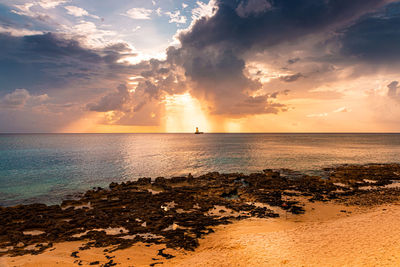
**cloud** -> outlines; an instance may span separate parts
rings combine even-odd
[[[165,12],[165,14],[169,16],[169,23],[185,24],[187,22],[187,18],[181,14],[179,10],[178,10],[174,12]]]
[[[285,90],[283,91],[277,91],[270,94],[269,97],[275,99],[280,95],[288,95],[290,91],[291,90]]]
[[[197,42],[198,47],[225,42],[234,49],[249,50],[255,48],[264,50],[268,47],[281,43],[294,41],[301,37],[311,34],[316,34],[326,30],[332,30],[339,26],[344,24],[351,20],[357,18],[372,9],[382,5],[382,1],[378,0],[332,1],[319,0],[311,2],[305,0],[301,0],[293,2],[282,1],[274,1],[272,7],[258,16],[242,17],[238,16],[236,9],[245,3],[245,1],[237,1],[236,3],[226,0],[221,0],[217,2],[218,8],[214,16],[207,20],[204,19],[195,24],[191,32],[181,36],[182,41],[189,44],[192,40]]]
[[[400,88],[400,86],[398,86],[399,82],[397,81],[392,81],[391,83],[387,85],[388,89],[389,89],[387,94],[388,96],[393,98],[398,96],[397,91],[398,88]]]
[[[328,113],[319,113],[315,114],[310,114],[306,116],[309,118],[313,118],[317,117],[315,118],[327,117],[328,115]]]
[[[37,4],[41,6],[41,7],[45,9],[49,9],[57,7],[59,5],[69,2],[69,0],[42,0],[37,3]]]
[[[32,8],[39,7],[40,7],[45,10],[54,8],[62,4],[69,2],[68,0],[43,0],[39,1],[22,4],[17,4],[13,6],[18,10],[14,10],[10,11],[12,12],[19,15],[31,17],[36,18],[40,20],[44,20],[50,17],[45,13],[41,12],[37,10],[32,10]]]
[[[196,1],[197,7],[192,9],[192,20],[195,21],[196,21],[201,18],[206,17],[211,17],[216,13],[218,8],[216,0],[211,0],[206,4],[200,1]]]
[[[21,36],[32,35],[42,34],[44,32],[27,29],[21,29],[10,27],[5,27],[1,25],[0,26],[0,33],[3,33],[8,34],[12,36],[23,37]]]
[[[136,91],[128,89],[128,87],[124,84],[120,84],[117,89],[105,95],[96,102],[90,103],[86,105],[86,109],[97,112],[106,112],[103,124],[131,125],[142,126],[155,126],[160,124],[161,115],[163,108],[163,103],[159,101],[156,97],[151,98],[141,95],[141,89],[137,87]]]
[[[292,75],[288,75],[280,77],[281,80],[285,82],[292,82],[296,81],[302,77],[305,77],[300,73],[299,73]]]
[[[131,66],[118,62],[127,56],[135,57],[135,54],[127,43],[116,43],[108,45],[102,48],[98,47],[94,49],[83,46],[79,39],[69,36],[51,33],[44,34],[20,37],[17,37],[4,34],[0,34],[0,78],[4,90],[10,90],[13,88],[27,88],[40,90],[43,88],[65,88],[74,84],[80,87],[86,84],[99,82],[103,83],[107,81],[120,83],[119,79],[123,79],[129,75],[133,75],[141,70],[141,65]]]
[[[139,88],[136,94],[131,93],[133,86],[120,87],[116,90],[111,89],[124,82],[131,76],[138,76],[149,66],[145,64],[129,65],[122,62],[125,57],[134,57],[135,54],[127,43],[120,42],[94,48],[83,45],[80,40],[82,37],[50,33],[20,37],[11,36],[7,34],[0,34],[0,78],[1,82],[0,95],[2,110],[0,114],[2,118],[6,111],[8,118],[19,118],[17,122],[1,119],[1,123],[7,123],[11,129],[26,131],[26,125],[21,124],[26,121],[18,111],[28,107],[34,108],[38,118],[46,119],[46,123],[39,123],[35,126],[30,124],[32,129],[50,131],[84,115],[89,110],[104,112],[112,110],[119,114],[118,120],[107,121],[107,123],[137,123],[142,125],[147,123],[143,120],[148,117],[145,112],[152,112],[159,114],[158,109],[149,107],[155,103],[146,95],[142,97]],[[52,103],[43,102],[47,93],[51,91]],[[160,116],[156,119],[150,118],[151,123],[159,122]],[[33,121],[37,121],[35,116],[26,114]],[[135,111],[136,106],[141,106],[143,110]],[[29,92],[24,89],[13,90],[16,88],[29,88]],[[143,115],[136,117],[135,113]],[[14,115],[8,113],[16,111]],[[38,128],[45,125],[45,129]]]
[[[27,103],[29,102],[35,104],[42,103],[48,100],[49,98],[47,94],[39,95],[35,96],[31,95],[30,94],[26,89],[14,89],[16,90],[0,98],[0,107],[5,108],[15,109],[19,109],[24,108]]]
[[[49,16],[45,13],[37,11],[34,11],[30,8],[37,6],[37,3],[24,3],[26,4],[14,5],[14,7],[18,10],[12,10],[11,12],[16,14],[18,15],[30,17],[40,20],[44,20],[43,21],[49,18]]]
[[[114,36],[118,34],[114,31],[106,30],[99,29],[96,25],[96,24],[90,21],[82,21],[72,27],[71,31],[74,35],[83,36],[83,38],[81,38],[81,42],[91,47],[102,47],[106,44],[105,37],[108,36]]]
[[[312,118],[321,118],[329,116],[329,113],[325,112],[323,113],[317,113],[309,114],[305,117]],[[347,113],[352,111],[353,110],[348,108],[344,106],[332,111],[334,113]]]
[[[192,12],[191,26],[175,35],[180,44],[167,49],[166,60],[156,59],[143,61],[131,66],[125,58],[137,56],[132,48],[124,42],[112,44],[104,41],[109,38],[121,38],[116,32],[101,28],[92,22],[82,20],[65,30],[68,34],[29,32],[30,27],[1,24],[0,33],[0,78],[3,92],[8,94],[16,88],[29,88],[31,94],[36,96],[52,90],[52,100],[54,93],[69,95],[69,99],[62,98],[56,107],[62,107],[65,103],[72,103],[83,112],[91,111],[106,113],[105,123],[152,125],[159,122],[166,96],[187,93],[201,101],[203,110],[227,118],[237,118],[260,114],[276,114],[291,109],[291,105],[302,99],[313,99],[319,102],[335,99],[334,105],[329,106],[329,116],[341,112],[349,112],[348,103],[337,99],[347,97],[351,90],[363,90],[356,86],[350,87],[341,83],[373,72],[376,65],[392,66],[399,63],[399,12],[395,12],[397,6],[382,0],[314,0],[273,0],[211,0],[208,4],[198,1]],[[131,8],[124,14],[134,19],[150,19],[152,15],[168,15],[171,23],[185,23],[186,19],[181,10],[167,13],[143,8]],[[15,11],[37,17],[44,15],[41,4],[23,4]],[[65,8],[72,15],[79,17],[91,15],[85,10],[68,4]],[[310,117],[327,117],[328,113],[315,113],[308,111],[300,114]],[[398,95],[397,84],[383,91],[389,95]],[[391,72],[398,73],[398,68],[391,68]],[[125,84],[128,77],[137,77]],[[394,73],[386,82],[395,79]],[[327,90],[321,91],[314,90],[322,87]],[[63,11],[63,5],[56,11]],[[154,121],[151,114],[156,114]]]
[[[236,9],[237,14],[241,17],[247,17],[253,15],[257,15],[262,13],[271,8],[271,4],[266,0],[250,0],[246,1],[242,1]]]
[[[19,15],[30,16],[31,16],[33,12],[29,9],[33,6],[34,6],[34,3],[27,3],[19,5],[15,5],[13,6],[19,10],[12,10],[12,12]]]
[[[121,84],[120,86],[119,84],[118,90],[110,93],[102,97],[98,103],[92,103],[87,105],[87,108],[92,111],[102,112],[115,111],[123,111],[125,110],[124,106],[128,103],[130,98],[130,94],[128,89],[125,84]]]
[[[67,13],[71,15],[76,17],[89,16],[93,18],[100,19],[98,16],[92,15],[88,13],[85,9],[75,6],[66,6],[64,7],[67,11]]]
[[[390,64],[398,64],[400,57],[400,13],[397,11],[400,7],[400,3],[394,3],[387,6],[384,11],[374,13],[370,16],[363,17],[352,25],[344,29],[340,38],[342,46],[341,51],[342,55],[354,61],[363,61],[368,63],[385,65]]]
[[[147,80],[141,82],[144,93],[152,96],[170,92],[162,89],[155,81],[159,81],[160,72],[162,68],[168,70],[168,77],[183,77],[180,81],[185,84],[192,95],[206,103],[209,113],[235,117],[257,114],[277,113],[288,109],[284,104],[275,102],[273,96],[264,91],[260,80],[248,75],[246,67],[247,58],[252,54],[268,52],[276,47],[293,43],[297,43],[311,35],[318,36],[330,31],[335,31],[374,9],[381,7],[384,3],[379,0],[365,0],[345,1],[319,0],[310,2],[306,0],[288,1],[245,0],[239,1],[219,0],[211,1],[207,4],[197,2],[198,7],[193,10],[193,22],[189,29],[179,34],[180,47],[170,47],[167,51],[167,59],[163,61],[153,61],[153,71],[142,76]],[[283,76],[280,80],[287,83],[299,80],[303,76],[300,72],[296,74]],[[294,64],[299,61],[292,56],[293,61],[288,63]]]
[[[290,64],[295,64],[295,63],[300,61],[300,58],[294,58],[287,60],[287,63]]]
[[[1,107],[14,108],[20,108],[25,106],[27,100],[30,96],[28,91],[24,89],[16,89],[15,91],[6,95],[2,98],[0,99],[0,103]]]
[[[150,17],[153,11],[154,10],[143,8],[130,8],[126,13],[127,16],[133,19],[143,20],[147,20],[152,18]]]
[[[341,107],[333,111],[335,113],[347,113],[352,111],[352,109],[350,109],[344,106],[345,107]]]
[[[131,31],[135,32],[141,29],[141,26],[137,26]]]

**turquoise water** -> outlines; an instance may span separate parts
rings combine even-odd
[[[287,168],[304,171],[316,170],[322,167],[345,163],[400,162],[400,134],[206,134],[202,135],[186,134],[9,134],[2,134],[0,138],[0,205],[13,205],[22,203],[43,202],[49,204],[58,203],[68,195],[87,190],[95,186],[105,187],[112,181],[118,182],[135,179],[139,177],[149,177],[186,175],[190,172],[194,175],[212,171],[227,172],[253,172],[268,168]]]

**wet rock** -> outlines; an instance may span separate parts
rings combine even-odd
[[[163,264],[163,262],[154,262],[156,263],[152,263],[148,266],[152,266],[151,267],[156,265],[159,264]]]
[[[166,249],[160,249],[159,251],[158,249],[158,254],[156,255],[159,255],[167,259],[170,259],[176,257],[170,254],[164,253],[164,250]]]
[[[399,200],[400,188],[384,188],[400,178],[400,164],[371,164],[367,165],[346,165],[324,169],[324,176],[311,176],[288,170],[277,171],[266,168],[263,172],[246,175],[241,173],[221,174],[217,172],[208,173],[195,178],[190,175],[186,177],[174,177],[170,179],[159,177],[152,183],[150,178],[141,178],[136,181],[109,184],[110,189],[95,188],[82,194],[79,199],[64,200],[61,205],[48,206],[43,204],[21,205],[13,207],[0,207],[0,256],[6,254],[17,255],[41,253],[52,245],[43,245],[31,250],[25,248],[35,244],[50,244],[54,242],[79,241],[87,242],[79,249],[84,250],[93,247],[114,247],[108,251],[129,247],[138,242],[149,244],[163,244],[170,248],[181,248],[193,251],[198,245],[198,239],[213,232],[213,227],[252,217],[265,218],[280,216],[267,208],[248,204],[254,202],[279,207],[294,214],[304,213],[304,209],[293,198],[302,196],[312,201],[326,201],[330,200],[359,205],[371,205]],[[372,185],[377,188],[373,190],[361,190],[363,186]],[[210,215],[209,210],[221,210],[219,215]],[[44,234],[36,235],[23,233],[39,232]],[[77,251],[70,255],[79,258]],[[148,190],[157,190],[158,194],[153,194]],[[121,229],[118,231],[111,231],[106,229]],[[109,266],[115,263],[108,261]]]
[[[228,191],[230,192],[225,192],[220,195],[222,198],[231,199],[237,199],[238,197],[238,192],[237,188],[233,188],[235,189]]]
[[[151,178],[139,178],[136,183],[139,185],[142,185],[151,184]]]
[[[154,184],[158,185],[162,185],[166,184],[166,179],[163,177],[157,177],[154,182]]]
[[[110,182],[109,188],[112,189],[118,186],[118,183],[112,182],[111,184]]]
[[[110,260],[110,261],[106,263],[103,265],[101,266],[104,267],[109,267],[117,265],[117,263],[116,263],[112,260]]]

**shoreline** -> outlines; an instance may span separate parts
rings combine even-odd
[[[329,177],[307,176],[292,172],[292,178],[275,171],[266,169],[261,173],[247,175],[235,173],[229,174],[209,173],[195,178],[191,176],[167,179],[159,177],[153,181],[149,178],[142,178],[135,182],[111,183],[108,189],[99,188],[87,191],[81,199],[64,201],[61,205],[48,206],[41,204],[0,207],[0,224],[5,226],[0,232],[0,265],[11,264],[26,266],[40,266],[40,260],[61,264],[89,264],[101,266],[112,266],[116,263],[121,263],[127,267],[130,263],[141,266],[158,265],[201,264],[199,256],[208,251],[211,261],[213,248],[209,244],[220,248],[225,245],[213,242],[216,236],[228,236],[233,229],[239,229],[243,236],[238,244],[245,252],[250,240],[246,240],[246,234],[251,234],[248,229],[259,228],[258,232],[268,232],[272,229],[281,229],[273,233],[289,231],[288,222],[294,227],[316,223],[337,222],[338,218],[348,218],[364,214],[370,214],[371,207],[384,207],[392,203],[397,213],[400,194],[400,164],[368,164],[366,165],[345,165],[323,170],[329,173]],[[223,262],[218,263],[218,259],[214,259],[214,265],[223,266]],[[145,260],[141,254],[150,256]],[[138,250],[139,254],[131,253]]]
[[[234,222],[228,225],[216,226],[215,232],[200,240],[200,246],[193,252],[181,250],[165,249],[164,245],[152,245],[148,247],[143,243],[139,243],[129,248],[112,252],[105,255],[102,248],[94,248],[81,252],[78,259],[70,256],[71,252],[76,251],[83,242],[67,242],[55,244],[53,249],[38,255],[26,255],[14,257],[6,256],[0,258],[0,266],[93,266],[97,261],[99,266],[113,266],[108,264],[111,260],[119,266],[251,266],[322,266],[386,266],[398,266],[400,259],[399,255],[400,249],[400,229],[396,228],[397,219],[400,214],[400,202],[380,205],[373,208],[367,207],[339,205],[332,203],[306,203],[306,213],[298,215],[291,215],[287,218],[262,219],[252,218]],[[157,254],[161,248],[165,254],[175,256],[169,260]]]

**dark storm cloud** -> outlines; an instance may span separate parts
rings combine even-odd
[[[275,99],[280,95],[288,95],[290,91],[291,90],[285,90],[283,91],[277,91],[270,94],[269,97]]]
[[[283,42],[294,40],[302,36],[309,34],[314,34],[320,31],[336,27],[380,6],[386,2],[381,0],[294,0],[279,0],[271,1],[271,7],[265,10],[261,13],[252,13],[245,17],[240,17],[237,13],[238,7],[248,1],[219,0],[218,3],[218,11],[212,18],[199,20],[190,32],[179,36],[184,48],[186,46],[200,48],[220,45],[222,49],[228,45],[236,50],[248,50],[254,47],[262,50],[269,46]]]
[[[356,23],[350,27],[344,30],[342,40],[342,53],[346,56],[351,56],[357,60],[373,63],[384,64],[397,63],[400,58],[400,3],[394,3],[387,6],[385,11],[383,13],[379,13],[361,19]]]
[[[387,86],[389,90],[388,91],[388,96],[394,98],[392,97],[396,97],[398,96],[397,91],[397,90],[400,86],[398,86],[399,82],[398,81],[394,81],[387,85]]]
[[[126,86],[121,86],[115,91],[110,88],[115,88],[118,84],[125,83],[128,77],[132,75],[137,75],[145,69],[148,63],[133,65],[118,62],[126,57],[135,55],[127,44],[122,42],[100,48],[89,48],[81,44],[82,36],[72,37],[59,34],[48,33],[29,36],[17,37],[6,34],[0,34],[0,100],[1,116],[0,124],[4,123],[13,129],[20,130],[21,123],[25,122],[20,112],[13,115],[10,113],[30,109],[30,114],[34,114],[31,109],[35,108],[38,117],[45,118],[47,122],[38,123],[31,127],[37,129],[43,126],[48,130],[53,130],[63,126],[61,122],[66,123],[81,116],[88,110],[100,112],[115,110],[124,113],[133,113],[135,107],[140,105],[141,95],[134,102]],[[12,116],[20,118],[11,124],[2,118]],[[61,114],[65,114],[65,118],[59,122],[53,120]],[[142,123],[136,116],[130,123]],[[49,95],[49,101],[45,102],[40,100]],[[69,103],[74,103],[72,107],[64,106]],[[92,103],[94,99],[98,99],[98,103]],[[14,90],[17,88],[27,88],[22,90]],[[26,115],[30,118],[35,115]]]
[[[61,59],[67,57],[70,59],[78,59],[83,62],[94,63],[101,63],[101,56],[94,52],[83,48],[78,41],[71,39],[62,39],[51,33],[40,35],[26,36],[22,38],[21,47],[20,51],[26,55],[30,55],[34,60],[36,55],[38,59],[44,58],[43,59],[49,58],[47,59],[56,58]]]
[[[296,42],[302,38],[312,34],[321,34],[327,31],[335,31],[367,13],[376,10],[388,1],[378,0],[273,0],[244,0],[240,1],[228,0],[220,0],[216,2],[217,12],[210,18],[202,18],[195,23],[190,30],[180,34],[179,39],[183,45],[179,48],[169,48],[167,60],[157,64],[165,64],[172,70],[171,75],[175,74],[175,70],[181,68],[192,89],[192,95],[204,99],[210,103],[210,112],[214,114],[237,115],[268,113],[275,113],[285,109],[284,105],[270,103],[268,94],[255,94],[262,86],[259,80],[250,77],[245,73],[247,55],[252,53],[265,51],[272,47],[285,43]],[[285,82],[292,82],[302,77],[300,73],[282,78]],[[156,67],[151,73],[159,75],[160,70]],[[289,64],[295,63],[299,59],[293,59]],[[151,80],[152,76],[147,74],[146,79]]]
[[[140,67],[140,65],[134,67],[117,63],[118,60],[128,55],[135,55],[128,50],[128,46],[122,43],[100,49],[90,49],[82,46],[78,40],[51,33],[46,34],[18,37],[13,36],[6,34],[0,34],[0,79],[2,82],[2,90],[9,91],[19,88],[28,88],[31,90],[38,90],[44,88],[64,88],[72,83],[78,84],[82,81],[96,81],[109,77],[116,80]]]
[[[87,106],[90,111],[104,112],[116,110],[122,111],[124,110],[124,106],[128,101],[130,97],[128,87],[127,89],[126,85],[121,84],[115,92],[112,92],[102,97],[98,103],[92,104],[88,104]]]
[[[301,73],[299,73],[292,75],[282,76],[280,79],[285,82],[292,82],[296,81],[301,78],[304,77]]]

